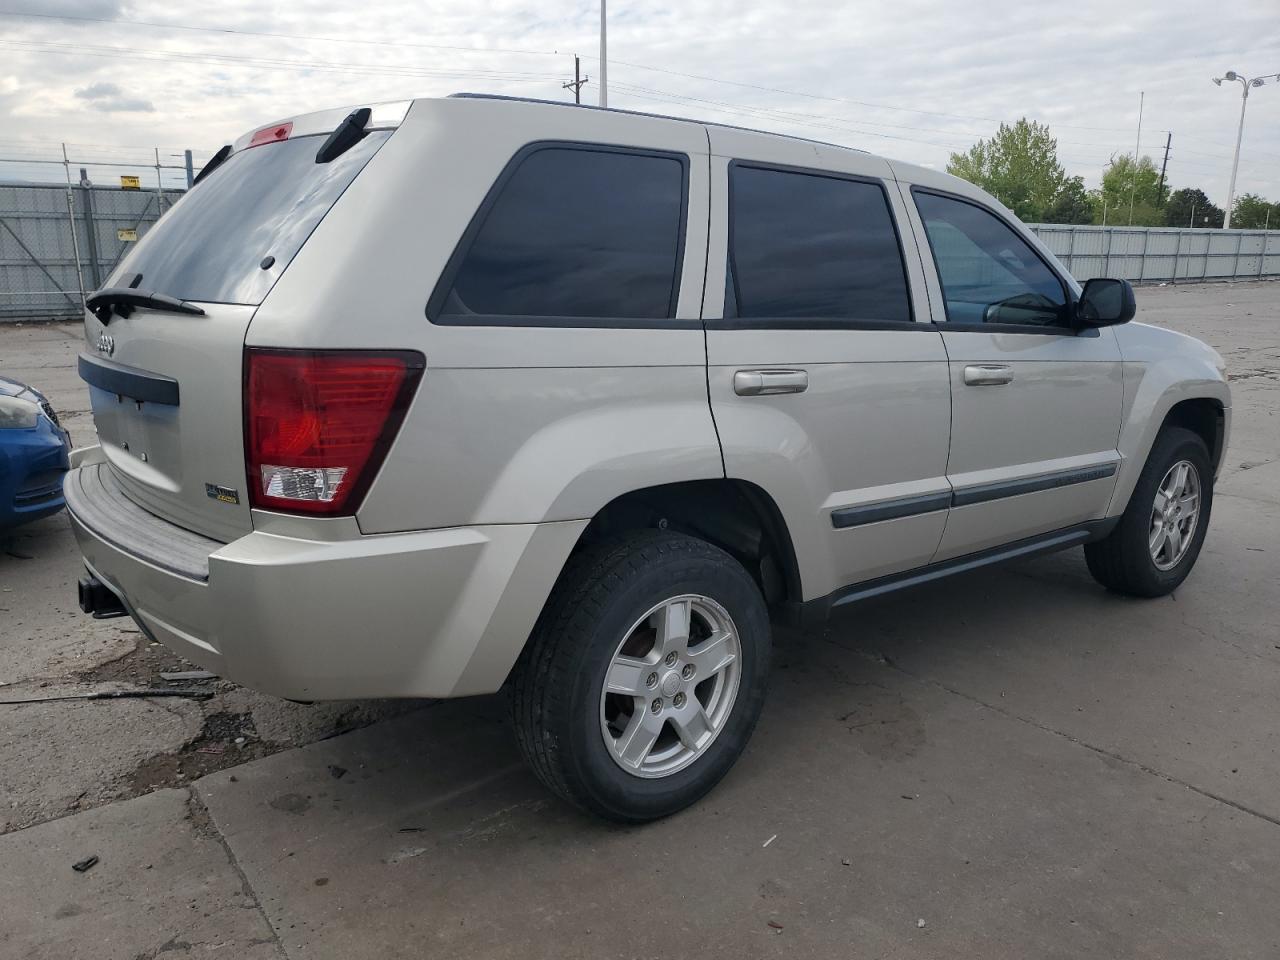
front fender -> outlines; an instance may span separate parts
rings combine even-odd
[[[1116,516],[1123,513],[1154,443],[1171,410],[1178,404],[1187,400],[1210,399],[1222,408],[1224,420],[1223,452],[1230,436],[1231,397],[1223,360],[1213,349],[1196,339],[1170,330],[1139,324],[1129,324],[1115,328],[1123,359],[1124,406],[1117,446],[1123,460],[1107,515]],[[1219,468],[1224,458],[1219,456]]]

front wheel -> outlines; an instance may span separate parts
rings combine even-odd
[[[1106,539],[1084,546],[1088,568],[1096,580],[1113,591],[1137,596],[1154,597],[1169,594],[1186,578],[1197,560],[1207,529],[1213,497],[1212,465],[1206,443],[1196,434],[1183,428],[1169,426],[1158,436],[1118,525]]]
[[[760,590],[737,561],[710,543],[678,534],[644,531],[581,551],[562,576],[512,677],[512,711],[522,750],[541,780],[556,793],[585,810],[615,821],[641,822],[669,815],[697,801],[725,775],[746,745],[763,706],[770,651],[769,621]]]

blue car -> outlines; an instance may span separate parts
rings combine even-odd
[[[55,513],[64,507],[62,480],[69,467],[70,437],[59,423],[55,412],[44,396],[34,389],[0,376],[0,532]]]

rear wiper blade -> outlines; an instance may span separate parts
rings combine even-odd
[[[193,315],[206,315],[202,308],[162,293],[129,287],[108,287],[95,292],[86,299],[86,307],[105,325],[109,323],[113,313],[127,318],[136,306],[166,312]]]

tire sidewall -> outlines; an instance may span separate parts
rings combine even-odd
[[[688,806],[712,788],[729,770],[749,739],[763,704],[771,647],[767,613],[758,588],[736,561],[724,554],[716,556],[682,556],[653,563],[624,581],[609,598],[602,616],[593,624],[586,651],[569,697],[568,757],[580,783],[587,788],[593,804],[611,812],[618,820],[648,820]],[[629,773],[617,764],[605,744],[600,727],[600,699],[606,675],[614,655],[628,630],[649,610],[661,601],[684,594],[699,594],[711,598],[726,609],[738,633],[741,653],[739,686],[730,716],[706,752],[685,768],[662,778],[642,778]]]
[[[1131,539],[1133,553],[1141,576],[1153,594],[1165,594],[1177,587],[1189,574],[1195,563],[1207,533],[1213,501],[1213,482],[1212,467],[1206,447],[1201,439],[1189,431],[1175,429],[1163,436],[1157,446],[1133,493],[1132,513],[1125,521],[1126,533]],[[1200,486],[1200,509],[1191,545],[1178,563],[1166,572],[1157,568],[1148,548],[1151,514],[1157,489],[1170,468],[1181,459],[1191,462],[1199,474]]]

